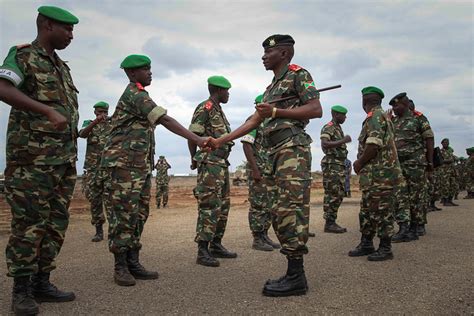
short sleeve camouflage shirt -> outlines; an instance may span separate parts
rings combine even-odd
[[[346,144],[342,144],[341,146],[336,147],[327,149],[323,148],[323,152],[326,153],[321,162],[323,164],[333,164],[344,165],[348,153]],[[341,126],[332,120],[323,126],[320,137],[321,139],[325,139],[332,142],[341,140],[345,137]]]

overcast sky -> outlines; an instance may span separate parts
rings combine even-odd
[[[313,170],[320,170],[321,150],[319,136],[321,127],[330,120],[330,107],[335,104],[345,105],[350,110],[343,131],[354,139],[349,146],[349,159],[355,159],[360,128],[365,115],[361,107],[361,88],[370,85],[378,86],[386,93],[383,107],[387,109],[390,98],[400,92],[406,92],[414,101],[418,110],[428,117],[435,134],[436,146],[445,137],[449,138],[457,156],[466,156],[465,148],[474,146],[473,79],[473,5],[471,1],[247,1],[130,1],[113,0],[50,1],[0,0],[0,55],[3,60],[11,46],[31,42],[36,36],[35,19],[39,5],[57,5],[69,10],[81,20],[74,30],[74,40],[68,48],[58,52],[62,59],[69,61],[74,81],[79,90],[80,121],[94,118],[92,105],[103,99],[111,105],[110,114],[127,84],[127,78],[119,66],[124,57],[132,53],[147,54],[152,58],[153,83],[146,89],[156,103],[167,108],[168,114],[188,128],[195,106],[208,97],[206,78],[212,75],[224,75],[232,84],[229,101],[223,108],[234,130],[253,112],[253,100],[271,81],[274,73],[265,71],[261,61],[263,51],[261,43],[269,35],[277,33],[292,35],[295,40],[295,55],[292,62],[309,70],[318,88],[341,83],[343,88],[322,93],[323,118],[312,120],[307,129],[312,138]],[[165,155],[172,166],[171,173],[189,173],[190,158],[185,140],[158,126],[156,130],[156,156]],[[9,106],[0,102],[0,170],[5,168],[5,145]],[[237,141],[230,156],[231,171],[244,160],[241,144]],[[82,173],[86,141],[79,138],[78,173]]]

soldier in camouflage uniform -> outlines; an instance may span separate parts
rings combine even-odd
[[[455,189],[456,177],[454,165],[455,157],[452,150],[449,146],[449,139],[446,138],[441,141],[442,146],[441,150],[440,150],[443,162],[443,163],[440,167],[440,182],[441,200],[444,206],[459,206],[453,202],[453,198],[455,193]]]
[[[273,242],[268,235],[268,231],[272,223],[271,204],[271,197],[267,185],[271,167],[268,163],[268,152],[263,146],[263,123],[258,128],[253,130],[248,134],[241,138],[243,146],[244,153],[247,159],[247,173],[249,192],[249,202],[250,206],[248,215],[250,228],[253,238],[252,248],[257,250],[266,251],[272,251],[281,248],[279,244]],[[255,100],[255,104],[261,103],[264,95],[259,95]]]
[[[344,173],[345,177],[345,183],[344,185],[345,195],[343,196],[351,198],[351,182],[352,166],[352,161],[346,158],[344,163],[345,165],[345,169]]]
[[[30,315],[39,313],[37,302],[60,302],[71,301],[75,299],[74,293],[61,291],[49,282],[50,272],[56,268],[55,261],[63,243],[69,220],[68,208],[72,197],[76,178],[78,106],[77,97],[78,92],[73,82],[69,68],[54,51],[66,48],[73,38],[73,29],[78,20],[75,16],[60,8],[43,6],[38,9],[37,26],[38,34],[33,43],[12,47],[0,69],[0,99],[12,106],[10,113],[7,131],[5,183],[6,199],[11,208],[11,233],[6,249],[8,276],[13,277],[12,308],[16,315]]]
[[[397,149],[398,157],[405,183],[401,188],[398,198],[406,201],[406,205],[410,215],[408,221],[399,222],[400,229],[398,233],[393,236],[392,242],[404,242],[418,239],[418,230],[421,236],[425,234],[425,223],[427,203],[426,192],[427,191],[426,184],[427,183],[426,172],[432,172],[433,164],[434,134],[427,119],[421,120],[420,118],[423,114],[415,110],[410,110],[410,100],[404,92],[393,97],[389,103],[395,116],[391,118],[395,129],[395,142]],[[395,216],[399,217],[398,213],[402,211],[405,215],[405,208],[395,209]]]
[[[98,242],[103,240],[103,225],[105,222],[104,205],[103,201],[104,193],[104,182],[106,178],[106,174],[104,169],[100,168],[100,161],[103,149],[111,127],[110,120],[108,116],[108,103],[101,101],[94,104],[94,113],[96,116],[96,120],[85,120],[79,133],[79,137],[87,139],[86,158],[85,156],[84,169],[88,177],[82,180],[86,182],[86,196],[91,204],[91,223],[96,229],[96,233],[91,242]]]
[[[195,240],[198,245],[197,264],[214,267],[220,266],[219,261],[215,258],[236,258],[238,254],[228,251],[222,244],[222,239],[224,235],[230,207],[230,183],[228,166],[230,165],[227,159],[234,143],[230,142],[213,152],[201,151],[196,151],[196,145],[189,143],[189,149],[192,161],[191,168],[198,169],[197,185],[194,190],[194,195],[198,202],[198,215]],[[231,84],[227,79],[221,76],[210,76],[208,82],[209,98],[198,105],[194,112],[189,130],[200,136],[209,136],[217,138],[230,132],[230,125],[220,105],[228,102]]]
[[[156,200],[157,208],[160,208],[161,199],[163,196],[163,208],[167,207],[168,202],[169,182],[170,179],[168,175],[168,170],[172,167],[166,160],[164,156],[159,156],[159,159],[155,165],[155,169],[157,170],[156,177]]]
[[[151,60],[145,55],[129,55],[123,61],[121,65],[130,81],[119,100],[112,118],[112,128],[104,149],[101,162],[101,167],[106,168],[107,175],[106,192],[106,209],[109,216],[109,249],[115,256],[114,282],[121,286],[128,286],[135,285],[135,279],[158,279],[158,273],[146,270],[139,261],[139,253],[142,246],[140,241],[149,212],[149,206],[154,149],[154,129],[159,123],[172,132],[197,143],[201,146],[206,142],[190,132],[167,114],[165,109],[155,104],[144,87],[150,85],[152,79],[151,66]]]
[[[467,159],[465,167],[466,179],[466,187],[467,195],[464,199],[474,199],[474,147],[472,147],[466,149],[466,153],[467,153],[469,157]]]
[[[466,190],[467,173],[466,172],[466,158],[464,157],[459,157],[458,162],[458,164],[456,165],[458,177],[458,183],[459,191],[461,192]]]
[[[348,153],[346,145],[352,138],[348,135],[344,135],[341,125],[345,122],[347,110],[344,106],[336,105],[331,108],[332,120],[323,126],[320,137],[321,139],[321,146],[325,155],[321,162],[321,166],[323,174],[324,199],[323,212],[323,217],[326,222],[324,228],[324,232],[331,233],[344,233],[348,230],[339,226],[336,222],[338,210],[343,200],[345,191],[344,187],[345,181],[345,162]]]
[[[367,87],[362,89],[363,109],[368,114],[364,121],[359,139],[358,157],[354,164],[354,170],[359,176],[359,182],[362,193],[361,203],[359,216],[361,236],[361,243],[353,250],[349,252],[349,256],[361,256],[368,255],[368,261],[382,261],[394,258],[391,249],[391,238],[393,234],[394,213],[393,208],[393,195],[401,177],[401,171],[394,140],[393,126],[387,114],[383,112],[381,105],[384,94],[382,90],[376,87]],[[380,239],[380,245],[376,252],[373,243],[373,239],[376,234]]]
[[[213,147],[219,146],[244,135],[260,125],[265,118],[264,128],[265,146],[269,154],[269,162],[272,166],[271,177],[275,184],[272,189],[275,197],[272,208],[273,226],[282,247],[280,252],[288,258],[288,268],[286,274],[277,280],[268,280],[264,285],[263,294],[267,296],[279,296],[302,295],[306,294],[308,288],[303,265],[303,255],[309,251],[306,245],[308,239],[309,211],[311,180],[311,137],[304,131],[311,118],[321,118],[322,110],[319,100],[319,93],[309,72],[298,65],[289,64],[294,54],[294,40],[290,35],[277,35],[269,36],[262,44],[264,48],[263,63],[266,69],[273,71],[274,75],[272,82],[265,91],[262,103],[256,106],[257,111],[240,127],[231,133],[211,142]]]

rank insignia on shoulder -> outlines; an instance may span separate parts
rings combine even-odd
[[[417,116],[421,116],[424,114],[416,110],[413,110],[414,115]]]
[[[136,82],[136,86],[138,90],[145,90],[142,84],[138,82]]]
[[[368,118],[372,117],[373,113],[371,110],[367,115],[367,119]]]
[[[20,49],[31,46],[31,44],[29,43],[24,43],[26,44],[21,44],[16,46],[17,49]]]
[[[331,121],[326,124],[329,126],[333,126],[333,122]]]
[[[212,109],[213,105],[211,101],[207,101],[205,105],[204,106],[205,109],[209,111],[210,110]]]
[[[292,65],[289,65],[288,69],[292,71],[296,71],[295,72],[300,70],[303,68],[301,67],[300,66],[295,64],[290,64]]]

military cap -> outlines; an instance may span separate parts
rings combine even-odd
[[[101,101],[97,102],[93,107],[95,108],[99,108],[108,109],[109,108],[109,104],[108,103],[103,101]]]
[[[401,92],[403,93],[400,93],[395,96],[390,100],[389,105],[395,105],[393,104],[397,103],[405,97],[407,96],[407,93],[405,92]]]
[[[332,111],[340,113],[345,114],[348,112],[347,108],[344,107],[340,105],[335,105],[331,107],[331,109]]]
[[[294,39],[289,35],[276,34],[270,36],[266,39],[263,41],[262,45],[265,49],[280,46],[293,46],[295,43]]]
[[[231,88],[231,84],[225,77],[221,76],[212,76],[207,79],[208,84],[219,87],[227,89]]]
[[[79,19],[71,13],[61,8],[54,6],[42,6],[38,8],[38,12],[42,15],[53,20],[63,23],[68,24],[77,24],[79,21]]]
[[[151,64],[151,60],[148,56],[135,54],[133,54],[128,56],[124,59],[120,65],[120,68],[126,69],[129,68],[137,68],[150,65]]]
[[[449,139],[448,138],[444,138],[444,140],[443,138],[441,142],[448,141],[449,143]]]
[[[166,157],[164,155],[160,155],[159,157],[160,159],[164,159]]]
[[[262,102],[263,98],[263,94],[258,95],[255,99],[255,104],[263,103]]]
[[[383,91],[379,88],[373,86],[370,86],[366,87],[361,90],[362,94],[363,95],[372,94],[376,94],[380,95],[382,99],[384,98],[384,94]]]

